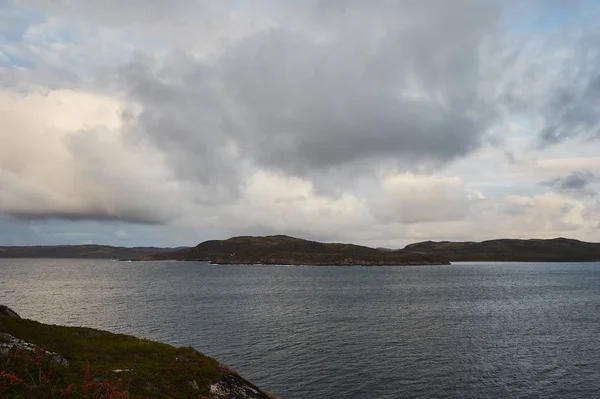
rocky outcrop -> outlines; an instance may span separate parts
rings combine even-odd
[[[213,399],[228,398],[251,399],[266,399],[273,398],[263,392],[257,387],[241,377],[239,375],[231,373],[226,375],[218,382],[210,386],[210,398]]]
[[[0,359],[7,358],[11,351],[18,349],[27,353],[31,353],[35,352],[36,345],[17,338],[7,333],[0,332]],[[69,366],[69,361],[63,356],[57,353],[45,350],[44,351],[44,355],[48,357],[53,363],[65,366]]]

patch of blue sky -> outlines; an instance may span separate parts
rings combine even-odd
[[[9,6],[3,6],[0,1],[0,39],[11,41],[20,41],[30,26],[42,23],[45,21],[45,15],[39,12],[25,11],[12,8]]]
[[[580,19],[588,13],[592,12],[600,7],[600,0],[577,1],[563,0],[539,0],[535,1],[518,2],[508,9],[504,17],[507,26],[512,30],[516,31],[551,32]]]
[[[0,66],[8,68],[24,68],[31,69],[35,64],[30,60],[17,56],[11,52],[5,49],[0,41]]]
[[[506,181],[493,181],[479,182],[476,184],[470,184],[483,194],[488,201],[501,201],[509,195],[526,196],[534,196],[544,193],[547,189],[539,184],[539,181],[535,180],[527,180],[519,181],[513,176],[508,176]]]
[[[516,138],[533,138],[537,132],[537,128],[535,124],[534,118],[529,115],[523,114],[517,114],[511,115],[510,122],[511,126],[510,135],[513,139]]]
[[[11,67],[30,68],[34,65],[28,57],[23,56],[24,52],[20,51],[26,47],[24,39],[25,34],[32,25],[42,23],[45,19],[41,13],[33,12],[25,12],[11,8],[0,2],[0,64],[4,67]]]
[[[0,245],[44,245],[83,244],[88,243],[121,246],[167,246],[174,247],[183,245],[194,246],[200,242],[209,239],[210,233],[206,231],[199,231],[193,228],[167,225],[147,225],[116,221],[73,221],[57,219],[24,220],[16,219],[0,213]]]

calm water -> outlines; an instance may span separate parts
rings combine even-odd
[[[600,398],[600,263],[576,264],[461,263],[450,266],[412,267],[372,267],[215,266],[201,263],[166,262],[132,263],[92,260],[0,260],[0,303],[9,305],[25,317],[49,323],[80,325],[133,334],[178,345],[191,345],[240,371],[243,375],[281,398],[397,398],[420,397],[463,398],[500,397],[523,398]]]

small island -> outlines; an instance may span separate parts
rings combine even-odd
[[[162,253],[158,253],[146,256],[139,259],[143,261],[166,260],[195,261],[206,261],[216,264],[266,264],[289,265],[306,265],[323,266],[328,265],[347,266],[358,265],[365,266],[388,265],[446,265],[451,263],[445,258],[436,255],[403,251],[386,251],[359,245],[335,243],[324,243],[296,238],[284,235],[275,235],[262,237],[248,236],[235,237],[225,240],[212,240],[203,242],[195,247]]]
[[[190,347],[178,348],[166,344],[124,335],[89,328],[69,327],[43,324],[35,321],[23,319],[13,310],[0,304],[0,398],[83,398],[128,399],[157,398],[266,399],[273,398],[222,364]]]

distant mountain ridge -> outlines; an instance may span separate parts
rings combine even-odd
[[[370,265],[447,264],[452,261],[498,261],[581,262],[600,261],[600,243],[593,243],[564,238],[544,239],[499,239],[476,242],[427,241],[408,245],[402,249],[372,248],[353,244],[325,243],[300,239],[283,235],[261,237],[245,236],[235,237],[225,240],[212,240],[203,242],[194,247],[165,248],[155,247],[119,247],[104,245],[15,246],[0,246],[0,258],[78,258],[134,260],[196,260],[222,264],[255,264],[360,265]]]
[[[593,243],[559,237],[552,239],[500,239],[475,242],[427,241],[408,245],[401,251],[428,254],[443,257],[451,261],[529,261],[552,262],[581,262],[600,261],[600,243]]]
[[[90,245],[69,245],[47,246],[0,246],[0,258],[80,258],[113,259],[134,259],[162,252],[175,250],[175,248],[145,247],[119,247],[104,245]]]
[[[164,253],[160,253],[144,257],[139,260],[172,260],[195,261],[207,261],[218,264],[275,264],[298,265],[402,265],[449,264],[448,260],[437,256],[419,253],[409,253],[401,251],[385,252],[372,248],[350,244],[316,242],[282,235],[260,237],[248,236],[235,237],[225,240],[212,240],[203,242],[192,248]]]

